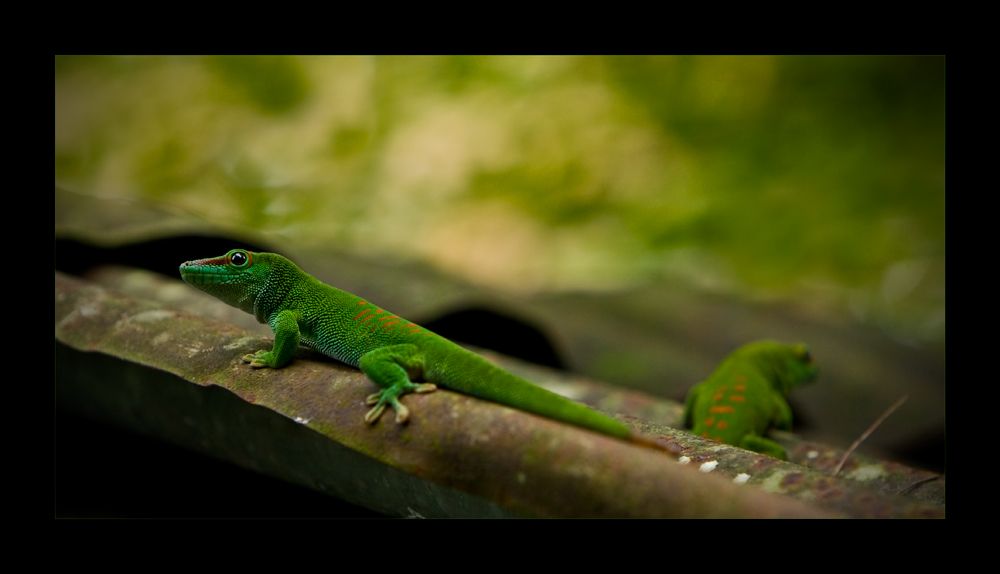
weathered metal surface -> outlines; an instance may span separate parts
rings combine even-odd
[[[735,480],[740,476],[747,484],[758,486],[766,491],[786,495],[834,512],[841,512],[856,518],[945,518],[943,484],[944,478],[925,471],[917,471],[889,463],[881,463],[887,467],[895,466],[900,479],[903,473],[920,477],[906,484],[917,487],[924,486],[930,489],[929,485],[940,480],[941,484],[940,496],[915,495],[915,491],[905,492],[906,485],[896,489],[894,481],[881,482],[856,480],[854,476],[830,476],[829,472],[790,462],[786,462],[687,434],[682,441],[693,466],[711,465],[713,473],[720,474]],[[779,442],[787,446],[797,442],[786,439]]]
[[[72,393],[60,393],[82,410],[95,401],[120,424],[206,450],[244,465],[390,514],[430,516],[733,516],[777,516],[822,515],[826,510],[853,516],[944,516],[944,509],[860,487],[858,483],[702,439],[661,425],[676,424],[680,406],[627,391],[609,391],[602,386],[521,365],[505,365],[556,391],[615,412],[638,413],[661,424],[626,417],[671,452],[688,456],[690,468],[714,468],[711,474],[687,472],[670,456],[448,391],[406,397],[416,416],[404,428],[385,420],[373,426],[362,424],[364,396],[376,389],[360,372],[303,349],[285,370],[250,370],[239,358],[245,353],[271,345],[265,337],[219,322],[166,309],[157,304],[131,299],[56,273],[56,338],[77,349],[99,351],[88,360],[111,361],[105,366],[57,363],[57,371],[71,371],[86,381]],[[184,308],[193,304],[178,297],[169,281],[131,277],[136,272],[120,271],[102,275],[103,282],[134,289]],[[281,414],[298,434],[275,432],[273,424],[246,424],[248,412],[261,413],[253,404]],[[731,482],[741,475],[767,490],[814,502],[811,510]],[[171,383],[155,388],[184,389],[189,397],[170,401],[154,393],[151,381],[164,377]],[[240,398],[224,409],[206,405],[221,404],[212,386],[224,387]],[[121,371],[136,369],[146,375],[125,377]],[[212,424],[190,424],[199,417],[213,420]],[[123,389],[112,380],[132,381]],[[794,457],[800,449],[787,442]],[[190,414],[201,407],[209,414]],[[226,428],[224,440],[214,436]],[[110,385],[104,399],[95,399]]]
[[[416,517],[511,517],[518,516],[482,498],[421,480],[350,449],[271,409],[249,404],[239,396],[219,386],[199,386],[164,371],[97,352],[83,352],[57,342],[56,347],[57,379],[56,394],[60,413],[71,412],[219,459],[391,516]],[[188,474],[189,479],[200,483],[208,498],[217,498],[220,491],[246,492],[244,485],[210,482],[198,474]],[[131,490],[149,499],[175,500],[179,494],[135,487]],[[186,499],[177,504],[188,509],[186,516],[216,516],[210,502],[200,515]],[[245,496],[245,510],[236,514],[253,516],[259,503],[253,493]],[[277,511],[277,516],[296,516],[299,509],[292,507]],[[57,443],[57,485],[63,478],[59,473],[60,451]],[[260,492],[261,497],[271,497],[271,492]]]
[[[904,496],[919,501],[942,507],[946,504],[946,478],[941,475],[889,461],[880,460],[855,452],[847,460],[844,466],[836,476],[841,479],[852,481],[874,490],[887,494]],[[824,475],[831,475],[844,454],[843,450],[817,443],[801,441],[786,433],[779,433],[778,440],[788,448],[790,459],[801,465],[815,470]]]
[[[385,511],[379,499],[393,499],[390,512],[406,516],[416,507],[431,516],[455,515],[461,504],[441,504],[441,492],[458,491],[478,503],[466,505],[473,515],[516,515],[546,517],[828,517],[827,511],[684,468],[673,456],[445,390],[404,398],[414,412],[409,425],[399,426],[386,419],[374,425],[363,424],[365,396],[376,389],[360,372],[303,350],[289,366],[280,370],[251,370],[239,358],[270,343],[267,339],[227,324],[167,309],[151,302],[134,300],[56,273],[56,339],[70,348],[125,359],[141,367],[112,362],[100,372],[87,372],[92,366],[57,365],[57,370],[71,370],[86,382],[60,394],[77,403],[80,411],[97,408],[80,403],[98,402],[124,422],[141,420],[147,432],[179,435],[181,442],[228,445],[212,452],[267,473],[281,467],[280,477],[298,476],[297,483],[315,486],[334,483],[347,500]],[[336,479],[331,458],[304,447],[299,434],[264,442],[232,432],[218,440],[218,427],[233,427],[253,409],[250,405],[267,408],[321,435],[329,450],[359,453],[374,466]],[[225,388],[243,401],[197,416],[178,415],[178,402],[142,397],[153,384],[183,388],[180,406],[217,402],[213,386]],[[131,381],[102,399],[104,383],[114,379]],[[147,382],[164,375],[168,373],[163,383]]]

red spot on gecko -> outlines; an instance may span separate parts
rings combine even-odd
[[[720,421],[719,422],[716,426],[717,429],[722,430],[726,429],[728,427],[728,423],[724,420]]]
[[[709,409],[709,413],[731,413],[735,411],[735,408],[731,406],[714,406]]]
[[[745,396],[741,395],[733,395],[729,397],[730,400],[736,402],[745,402]]]

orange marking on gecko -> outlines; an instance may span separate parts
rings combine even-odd
[[[723,430],[727,428],[728,424],[725,420],[721,420],[715,427],[719,430]]]
[[[377,316],[377,315],[386,313],[386,311],[376,308],[376,309],[363,312],[364,313],[371,313],[365,317],[360,323],[363,325],[369,323],[369,321]],[[376,323],[374,326],[375,327],[379,326]]]
[[[393,324],[402,322],[403,320],[397,316],[393,315],[389,315],[384,317],[380,317],[377,322],[382,323],[382,326],[384,328],[388,327]],[[390,328],[386,330],[392,330]]]
[[[728,398],[732,401],[737,402],[745,402],[745,396],[743,395],[732,395]]]
[[[742,384],[737,384],[739,385],[735,385],[734,390],[739,391],[745,391],[746,389],[746,385]]]
[[[714,406],[709,409],[709,413],[731,413],[735,411],[735,408],[731,406]]]

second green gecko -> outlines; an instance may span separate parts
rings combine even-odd
[[[684,418],[694,434],[784,460],[786,456],[785,449],[775,442],[762,436],[771,426],[783,430],[792,430],[792,413],[785,397],[795,387],[813,380],[818,373],[806,345],[785,345],[768,341],[747,344],[730,354],[707,380],[692,387],[686,399]]]
[[[513,375],[475,354],[436,334],[376,306],[362,298],[323,283],[301,270],[287,258],[274,253],[258,253],[237,249],[220,257],[184,262],[179,269],[184,281],[228,304],[254,315],[258,321],[269,325],[275,334],[273,348],[246,355],[243,360],[256,368],[280,368],[290,361],[300,343],[361,370],[383,390],[368,397],[367,403],[374,406],[364,418],[369,423],[375,423],[388,405],[396,411],[396,423],[406,423],[410,412],[399,400],[402,395],[412,392],[425,393],[436,390],[437,385],[616,437],[644,442],[622,423]]]

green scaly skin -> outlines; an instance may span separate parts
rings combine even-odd
[[[304,272],[286,258],[278,254],[233,250],[221,257],[185,262],[179,268],[185,282],[231,305],[254,315],[259,322],[271,325],[275,338],[273,348],[246,355],[243,360],[256,368],[281,368],[289,362],[300,343],[361,370],[383,390],[368,397],[367,403],[374,406],[364,418],[369,423],[377,422],[387,405],[395,410],[397,423],[406,423],[410,411],[398,399],[407,392],[428,393],[440,386],[623,439],[636,439],[625,425],[504,371],[481,357],[424,328],[386,311],[361,298],[323,283]]]
[[[775,442],[762,436],[771,426],[783,430],[792,430],[792,413],[785,397],[794,388],[816,378],[817,369],[805,345],[785,345],[769,341],[750,343],[738,349],[726,357],[709,379],[696,385],[690,390],[686,400],[684,419],[694,434],[780,459],[787,460],[785,449]]]

